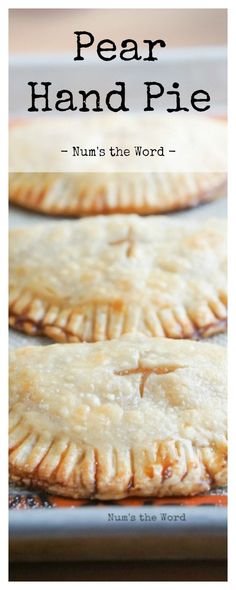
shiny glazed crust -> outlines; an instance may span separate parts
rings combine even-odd
[[[188,224],[165,218],[141,218],[137,216],[126,216],[118,215],[78,221],[63,222],[12,231],[10,243],[10,325],[29,334],[42,334],[59,342],[95,341],[116,338],[127,332],[140,332],[147,335],[174,338],[203,338],[225,330],[227,317],[225,234],[225,221],[213,220],[202,223],[188,221]]]
[[[10,478],[19,484],[36,486],[57,494],[75,498],[117,499],[128,496],[159,496],[192,495],[207,491],[216,485],[226,485],[226,464],[227,450],[226,433],[225,350],[220,346],[183,341],[125,336],[120,339],[105,343],[60,345],[19,349],[13,352],[10,361]]]

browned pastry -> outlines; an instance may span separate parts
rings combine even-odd
[[[221,220],[208,220],[203,223],[190,221],[186,222],[160,217],[141,218],[135,215],[115,215],[29,227],[12,231],[10,243],[10,325],[29,334],[43,334],[58,342],[94,341],[116,338],[127,332],[140,332],[150,336],[165,336],[171,338],[200,338],[224,331],[226,327],[226,275],[225,222]]]
[[[226,484],[226,457],[227,453],[226,428],[225,348],[216,345],[166,339],[150,338],[135,335],[96,344],[71,344],[19,349],[12,352],[10,363],[10,476],[12,481],[28,486],[35,486],[57,494],[75,498],[117,499],[128,496],[157,496],[194,495]]]
[[[38,119],[31,123],[13,127],[10,132],[10,200],[20,206],[51,215],[78,216],[113,213],[137,213],[141,214],[162,213],[194,206],[201,202],[212,200],[224,194],[226,179],[226,122],[211,119],[187,116],[175,119],[156,115],[147,118],[139,116],[127,118],[122,126],[119,117],[105,118],[99,125],[96,117],[88,121],[69,119]],[[122,146],[129,145],[132,156],[135,144],[140,142],[138,129],[142,129],[142,143],[155,146],[161,139],[166,148],[165,157],[133,157],[132,161],[119,158],[100,158],[96,156],[99,145],[108,144]],[[95,156],[79,158],[72,155],[73,145],[77,143],[95,148]],[[66,147],[68,154],[61,153],[61,147]],[[175,154],[170,154],[168,148],[175,148]]]

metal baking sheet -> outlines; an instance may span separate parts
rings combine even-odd
[[[10,487],[10,559],[17,561],[89,560],[168,559],[226,559],[227,519],[227,497],[225,489],[219,489],[210,494],[188,499],[181,498],[160,500],[154,499],[130,499],[119,502],[82,502],[62,499],[38,492]],[[209,217],[226,217],[226,198],[186,211],[172,215],[184,219],[196,218],[204,220]],[[52,223],[52,218],[10,207],[10,227],[17,227],[39,223]],[[10,348],[31,345],[50,345],[51,341],[42,337],[32,337],[10,330]],[[226,334],[220,334],[203,341],[203,345],[208,341],[226,345]]]
[[[209,494],[191,498],[145,499],[127,499],[116,502],[105,502],[73,501],[42,493],[35,490],[26,490],[11,486],[9,499],[10,511],[10,559],[18,561],[86,560],[165,559],[222,559],[226,557],[226,515],[227,497],[225,489],[217,489]],[[218,113],[225,113],[225,93],[223,92],[226,61],[224,50],[217,48],[215,52],[211,50],[201,51],[198,59],[193,49],[186,59],[186,52],[178,53],[178,67],[183,69],[183,76],[186,68],[186,61],[193,60],[194,66],[190,71],[194,72],[198,64],[206,78],[211,72],[211,79],[216,81],[215,94]],[[188,219],[206,219],[212,217],[226,218],[226,198],[224,194],[216,201],[170,215],[188,222]],[[32,65],[22,58],[11,63],[10,74],[14,90],[14,104],[11,111],[12,116],[19,116],[22,111],[23,100],[21,94],[17,94],[22,74],[26,77]],[[44,216],[11,206],[9,217],[10,227],[20,227],[40,223],[64,223],[62,219]],[[9,344],[11,348],[32,345],[50,345],[52,341],[39,337],[32,337],[10,330]],[[40,80],[40,72],[45,70],[45,64],[59,76],[60,67],[67,67],[49,56],[42,64],[37,58],[34,63]],[[176,57],[172,51],[164,64],[170,76],[175,71]],[[226,346],[226,334],[220,334],[208,340]],[[216,76],[212,75],[213,67],[216,71]],[[68,77],[74,73],[67,71]],[[91,61],[91,69],[95,65]]]
[[[145,505],[141,507],[134,506],[93,506],[71,510],[67,508],[54,511],[43,510],[10,512],[10,557],[18,561],[87,560],[112,560],[191,559],[222,559],[226,557],[226,509],[213,506],[201,506],[196,508],[177,506],[172,507],[168,506],[161,507]],[[112,519],[115,514],[116,520]]]

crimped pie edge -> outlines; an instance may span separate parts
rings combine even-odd
[[[99,183],[92,197],[89,181],[85,190],[81,179],[81,188],[74,188],[73,173],[69,183],[69,175],[58,175],[51,173],[10,173],[10,199],[12,203],[31,210],[51,215],[73,217],[117,213],[136,213],[144,215],[155,213],[159,214],[194,207],[201,203],[208,202],[223,196],[226,189],[226,174],[216,172],[207,174],[179,174],[178,178],[173,174],[165,175],[165,179],[162,185],[161,175],[156,175],[156,190],[152,189],[155,182],[155,174],[143,176],[143,187],[141,193],[140,188],[139,174],[130,175],[131,180],[123,183],[118,179],[116,188],[114,189],[115,183],[108,179],[110,174],[106,175],[107,180]],[[67,190],[63,187],[67,178]]]
[[[227,442],[224,434],[216,432],[210,443],[197,445],[190,439],[185,437],[178,438],[168,437],[150,442],[143,447],[137,442],[135,448],[124,445],[120,448],[109,444],[104,447],[96,448],[88,444],[84,445],[71,439],[69,434],[55,435],[49,431],[43,431],[34,425],[27,423],[27,418],[13,404],[10,410],[10,479],[19,484],[38,487],[57,494],[75,498],[117,499],[129,496],[164,496],[193,495],[208,491],[213,487],[226,485],[227,475],[226,469],[227,451]],[[223,350],[221,346],[197,344],[207,351],[209,347]],[[153,340],[144,338],[142,343],[152,346]],[[23,349],[16,354],[28,354],[29,349]],[[164,345],[168,342],[167,351],[172,345],[170,340],[165,340]],[[43,346],[42,351],[45,356],[46,350]],[[134,335],[129,337],[134,343]],[[161,373],[164,369],[160,364]],[[192,347],[190,355],[194,354]],[[197,346],[189,343],[190,347]]]
[[[132,304],[128,306],[122,303],[89,302],[75,308],[64,308],[57,305],[51,305],[27,291],[20,292],[16,289],[10,290],[10,326],[29,335],[44,335],[57,342],[93,342],[117,338],[124,334],[132,332],[139,332],[146,335],[173,338],[206,338],[214,334],[221,333],[226,330],[227,316],[226,304],[227,300],[227,295],[225,291],[218,293],[209,301],[202,301],[201,306],[193,307],[189,310],[182,305],[173,308],[169,307],[159,310],[150,304],[144,307]]]

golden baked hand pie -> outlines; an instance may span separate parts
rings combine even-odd
[[[185,341],[142,337],[136,335],[96,344],[73,344],[23,348],[12,352],[10,363],[10,472],[11,480],[20,484],[34,485],[55,493],[76,498],[114,499],[133,495],[152,496],[193,495],[226,484],[226,432],[225,349],[221,346]]]
[[[137,117],[127,117],[123,123],[119,117],[103,118],[100,123],[96,117],[90,119],[59,118],[55,119],[42,118],[30,123],[13,127],[10,132],[10,200],[14,203],[33,210],[55,215],[81,216],[102,213],[161,213],[195,206],[201,202],[208,201],[224,195],[226,179],[226,127],[225,122],[190,116],[176,118],[144,115]],[[130,147],[132,158],[99,157],[100,146],[106,145],[106,155],[110,146]],[[157,149],[161,140],[165,157],[155,155],[151,157],[133,155],[139,147],[152,146]],[[95,152],[93,156],[73,156],[74,148],[89,153],[89,147]],[[64,154],[62,148],[68,150]]]
[[[225,330],[226,320],[226,286],[225,221],[213,220],[202,223],[190,221],[184,222],[164,218],[115,215],[36,226],[11,231],[10,250],[10,325],[29,334],[43,334],[57,341],[64,342],[93,341],[111,339],[129,332],[141,332],[147,335],[175,338],[188,338],[205,337]]]

